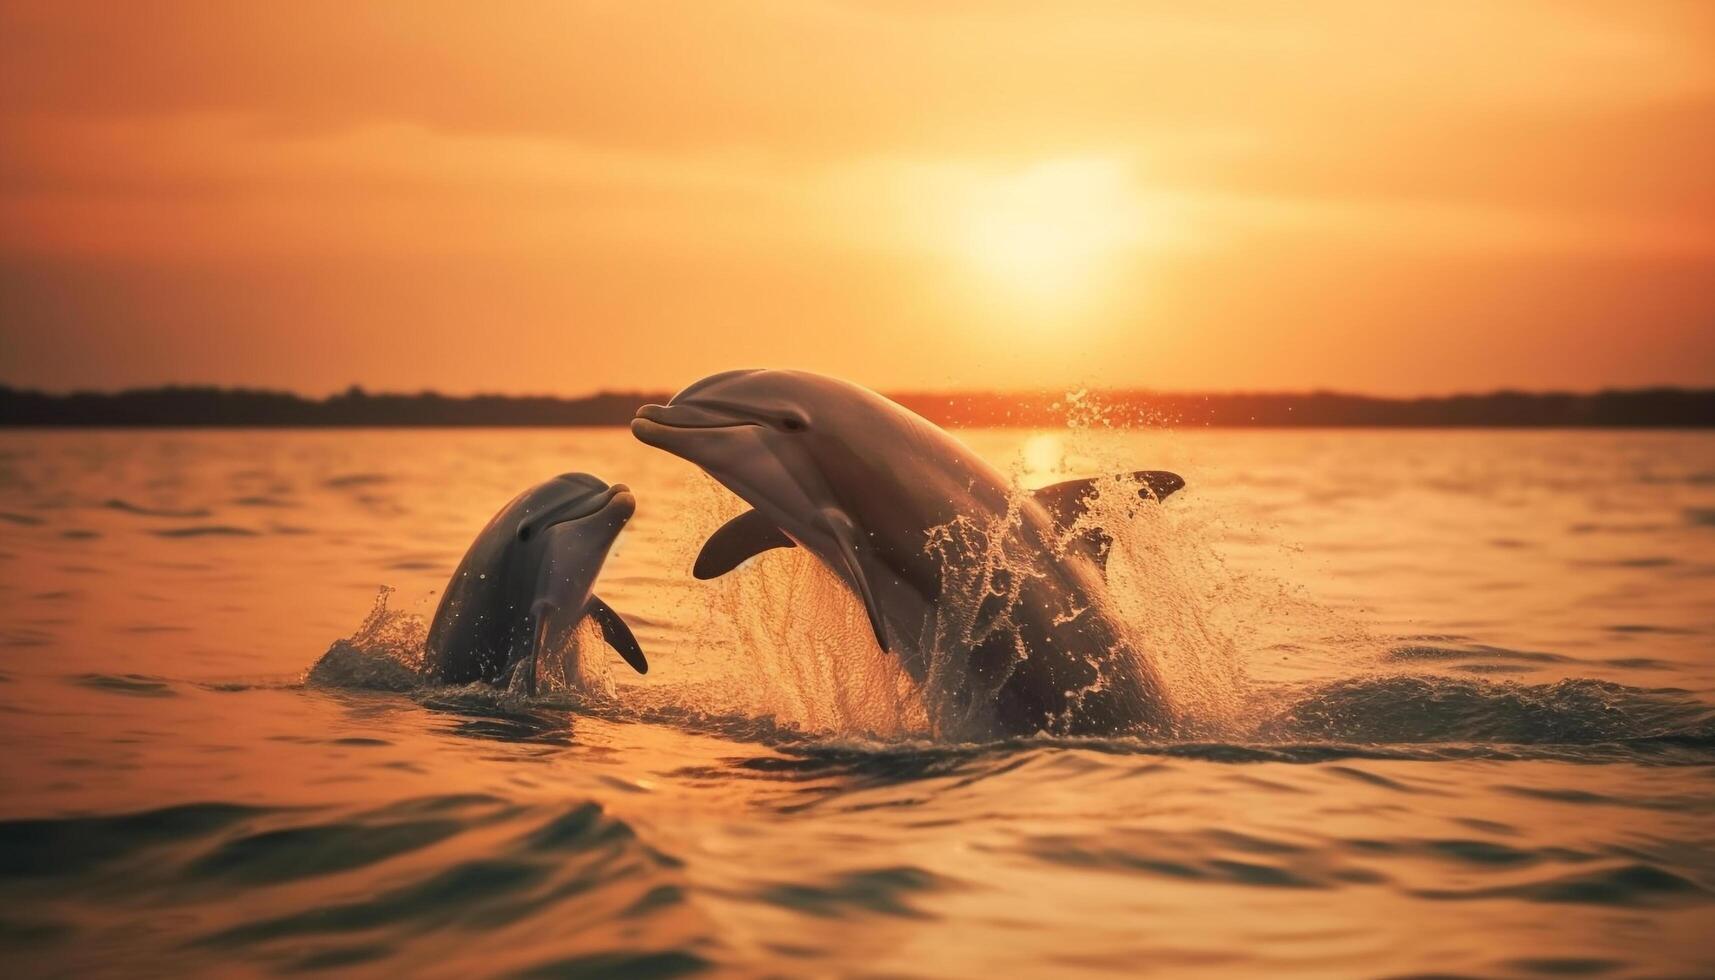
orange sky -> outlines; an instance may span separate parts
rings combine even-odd
[[[198,381],[326,391],[355,382],[377,389],[532,392],[675,386],[720,368],[769,364],[830,371],[882,388],[1108,385],[1184,389],[1329,387],[1397,394],[1492,388],[1715,383],[1715,2],[1248,3],[566,2],[0,3],[0,382],[55,389]]]

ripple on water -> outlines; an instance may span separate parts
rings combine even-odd
[[[1537,685],[1406,675],[1351,679],[1306,689],[1263,726],[1261,733],[1275,738],[1322,737],[1345,741],[1389,743],[1477,742],[1568,746],[1651,739],[1704,740],[1710,737],[1711,708],[1687,692],[1670,689],[1644,689],[1589,679],[1572,679]]]
[[[260,832],[226,842],[187,867],[187,876],[203,879],[219,879],[241,885],[269,884],[330,874],[359,868],[440,842],[465,829],[459,821],[444,819],[394,822],[373,825],[360,821],[343,821]]]
[[[1419,898],[1448,901],[1511,899],[1538,903],[1599,905],[1623,908],[1678,906],[1710,903],[1712,897],[1709,890],[1686,878],[1653,865],[1634,863],[1600,870],[1563,875],[1530,882],[1464,889],[1415,889],[1409,893]]]
[[[91,673],[73,676],[71,682],[83,687],[108,693],[139,697],[159,698],[177,696],[164,679],[140,674],[115,675]]]
[[[181,527],[156,529],[148,532],[159,537],[171,539],[184,539],[208,537],[257,537],[262,533],[252,529],[231,525],[194,525]]]
[[[663,952],[649,952],[632,950],[559,959],[517,972],[513,976],[522,980],[601,980],[605,978],[622,977],[638,980],[664,980],[703,972],[714,966],[710,961],[692,952],[676,950]]]
[[[1538,957],[1534,958],[1516,958],[1503,961],[1500,965],[1505,969],[1522,973],[1554,976],[1595,976],[1611,973],[1623,969],[1627,964],[1621,960],[1587,957]]]
[[[144,506],[120,498],[113,498],[105,501],[102,506],[107,509],[138,516],[184,519],[197,519],[210,517],[212,513],[208,508],[186,508],[182,509]]]
[[[26,627],[11,627],[9,628],[0,628],[0,646],[18,648],[47,646],[54,642],[54,636],[47,631]]]
[[[289,508],[298,506],[295,502],[279,497],[259,495],[253,495],[236,498],[231,502],[236,506],[258,508]]]
[[[485,833],[483,844],[459,848],[483,856],[444,863],[389,887],[348,890],[351,897],[329,901],[305,897],[305,907],[234,922],[194,938],[192,946],[273,959],[283,955],[341,957],[361,948],[367,958],[381,959],[422,943],[431,936],[460,945],[534,922],[553,923],[554,935],[578,938],[586,956],[618,962],[632,956],[657,956],[661,951],[589,950],[591,934],[602,935],[604,922],[666,914],[684,892],[675,877],[680,862],[641,842],[632,828],[592,802],[552,808],[497,805],[491,797],[474,796],[423,799],[331,822],[252,835],[228,842],[195,865],[204,875],[256,884],[351,872],[465,834]],[[496,842],[487,828],[498,829],[506,837]]]
[[[150,926],[173,949],[216,957],[206,964],[232,969],[233,957],[290,969],[377,962],[400,956],[419,965],[465,955],[473,942],[506,942],[505,935],[529,935],[535,972],[559,969],[572,962],[692,970],[708,965],[683,942],[681,861],[640,840],[633,828],[594,802],[525,806],[480,793],[404,799],[375,809],[265,808],[223,803],[201,803],[115,816],[0,821],[0,897],[12,912],[0,917],[0,939],[44,945],[77,941],[77,922],[132,918],[146,908]]]
[[[499,910],[534,892],[552,873],[545,866],[498,859],[479,859],[458,864],[418,882],[357,901],[315,906],[292,914],[243,923],[203,937],[196,944],[213,947],[246,947],[295,937],[364,932],[390,926],[412,926],[412,931],[470,923],[473,917],[489,922],[505,914]]]
[[[909,900],[915,895],[948,890],[957,886],[953,880],[915,866],[895,866],[846,872],[818,882],[784,882],[765,885],[755,890],[753,897],[757,900],[796,912],[822,918],[845,918],[870,914],[917,919],[932,919],[936,917],[913,906]]]
[[[344,489],[379,485],[391,482],[392,478],[385,474],[372,472],[362,472],[334,476],[324,481],[323,486],[332,489]]]
[[[118,816],[0,821],[0,880],[23,878],[58,878],[78,876],[92,869],[164,844],[204,838],[240,822],[277,811],[228,803],[196,803]]]

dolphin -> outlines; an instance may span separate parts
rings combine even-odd
[[[479,681],[504,685],[519,683],[530,693],[535,692],[538,655],[560,641],[586,615],[596,623],[605,639],[638,673],[647,673],[647,661],[628,625],[591,590],[615,538],[636,510],[635,498],[623,483],[611,486],[588,474],[570,473],[557,476],[520,494],[498,512],[477,535],[446,587],[427,636],[424,670],[428,677],[440,683],[463,684]]]
[[[1074,480],[1025,494],[953,436],[895,402],[856,384],[799,370],[738,370],[712,375],[680,391],[665,405],[645,405],[631,424],[638,440],[696,464],[753,507],[723,526],[707,540],[692,569],[698,579],[714,578],[769,548],[804,547],[842,580],[863,605],[876,639],[927,691],[932,721],[941,733],[983,739],[1041,732],[1076,735],[1166,732],[1173,721],[1166,690],[1154,663],[1129,645],[1106,590],[1104,561],[1111,539],[1082,516],[1095,491],[1095,480]],[[1171,472],[1131,473],[1140,497],[1161,500],[1185,484]]]

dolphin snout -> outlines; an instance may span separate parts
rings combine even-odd
[[[630,422],[630,431],[635,438],[646,444],[660,448],[659,443],[651,437],[663,427],[656,423],[639,415]]]
[[[602,511],[618,519],[622,523],[629,520],[635,513],[637,504],[635,496],[625,484],[614,484],[610,489],[610,495]]]
[[[629,427],[634,437],[645,444],[658,448],[666,448],[661,439],[666,430],[673,427],[669,419],[673,411],[668,406],[656,404],[646,404],[639,408]]]
[[[679,429],[699,429],[730,428],[759,424],[746,413],[736,413],[728,407],[693,404],[675,404],[665,405],[646,405],[639,409],[632,422],[634,433],[641,422]]]
[[[732,430],[756,425],[757,423],[724,410],[693,404],[652,405],[640,407],[630,426],[633,436],[647,445],[680,455],[684,454],[685,449],[702,441],[695,433],[701,430]]]

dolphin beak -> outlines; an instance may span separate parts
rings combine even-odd
[[[671,448],[666,441],[670,436],[673,430],[666,426],[641,418],[636,418],[632,422],[630,427],[633,437],[646,445],[671,452]]]
[[[668,427],[639,415],[630,422],[630,428],[634,437],[645,444],[657,448],[666,449],[660,439]]]
[[[659,405],[650,404],[641,407],[633,420],[634,424],[641,421],[677,429],[729,428],[760,424],[746,418],[735,416],[733,412],[719,407],[711,407],[695,404],[681,404]]]
[[[668,406],[650,403],[641,406],[635,414],[634,420],[662,421],[664,416],[670,415],[671,410]]]
[[[609,497],[600,512],[617,520],[622,524],[628,521],[635,513],[637,504],[635,496],[625,484],[614,484],[609,491]]]
[[[653,447],[677,453],[676,444],[683,445],[684,437],[695,430],[734,429],[754,426],[758,424],[721,411],[692,404],[664,405],[649,404],[640,408],[631,423],[632,434],[640,441]]]

